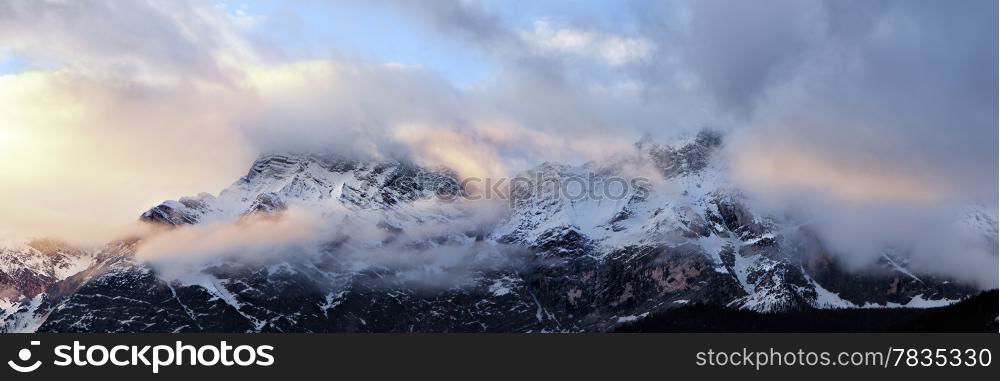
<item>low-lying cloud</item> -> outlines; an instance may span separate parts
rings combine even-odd
[[[332,207],[323,208],[295,206],[277,213],[248,215],[237,219],[168,228],[152,229],[139,240],[135,258],[152,266],[166,279],[194,283],[202,281],[207,274],[204,270],[223,261],[237,259],[240,263],[306,265],[310,271],[321,270],[337,273],[348,271],[385,270],[386,287],[398,282],[424,288],[449,288],[469,282],[477,271],[494,271],[515,268],[524,250],[477,239],[487,234],[503,215],[499,204],[485,201],[468,201],[461,205],[441,205],[431,200],[417,201],[405,211],[419,213],[425,218],[435,215],[424,210],[445,208],[450,217],[446,220],[406,225],[401,227],[386,225],[384,212],[376,210],[358,211]]]

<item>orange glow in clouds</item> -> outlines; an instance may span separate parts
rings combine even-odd
[[[933,202],[947,198],[953,190],[931,178],[929,174],[919,173],[908,168],[887,166],[880,163],[860,163],[841,156],[835,156],[812,150],[808,147],[779,139],[750,139],[730,151],[730,174],[735,183],[744,186],[748,189],[768,194],[779,194],[786,191],[802,191],[821,192],[846,201],[886,201]]]

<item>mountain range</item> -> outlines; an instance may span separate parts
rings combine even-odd
[[[82,248],[53,240],[0,243],[0,332],[603,332],[686,305],[699,304],[768,313],[808,310],[946,306],[980,292],[979,287],[937,274],[924,274],[909,268],[908,253],[889,250],[862,270],[847,266],[824,246],[808,223],[766,213],[727,179],[725,162],[719,158],[724,136],[708,130],[668,144],[642,143],[619,161],[574,165],[543,163],[519,175],[501,200],[470,200],[484,189],[470,189],[454,171],[390,159],[361,160],[330,154],[266,154],[256,160],[246,175],[215,196],[206,193],[164,202],[141,214],[140,221],[156,228],[155,236],[121,239],[97,248]],[[963,223],[996,247],[997,211],[971,206]],[[612,191],[615,197],[567,197],[565,190],[542,185],[576,183]],[[622,182],[650,170],[647,182]],[[200,238],[189,246],[181,237]]]

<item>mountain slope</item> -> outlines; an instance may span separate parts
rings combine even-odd
[[[616,328],[614,332],[633,333],[676,332],[894,332],[924,333],[929,332],[954,333],[962,332],[977,333],[996,333],[998,329],[997,320],[995,316],[998,306],[998,293],[995,289],[972,296],[950,306],[927,308],[892,308],[825,310],[812,310],[778,313],[763,313],[705,305],[693,305],[663,312],[630,322]]]
[[[635,152],[616,161],[572,166],[548,162],[523,173],[501,204],[469,200],[454,171],[423,168],[395,160],[361,161],[330,155],[271,154],[257,159],[247,174],[216,196],[206,194],[165,202],[142,214],[141,220],[169,228],[162,234],[193,229],[211,233],[216,226],[240,226],[261,221],[281,221],[301,210],[316,215],[304,237],[269,245],[266,256],[243,244],[205,257],[185,255],[196,250],[197,242],[183,243],[176,256],[152,257],[143,254],[144,242],[127,241],[74,256],[65,253],[49,265],[41,251],[10,251],[0,276],[7,297],[0,299],[7,331],[80,332],[292,332],[381,331],[544,332],[606,331],[625,323],[694,303],[764,312],[801,311],[819,308],[924,307],[946,305],[979,291],[957,281],[909,271],[905,253],[889,253],[866,269],[848,271],[812,234],[808,225],[763,214],[739,191],[728,184],[722,160],[717,159],[723,137],[707,131],[669,145],[638,144]],[[996,214],[977,210],[970,225],[996,237]],[[586,184],[606,192],[600,196],[567,197],[566,184]],[[278,235],[267,224],[253,235]],[[635,183],[638,174],[650,175]]]

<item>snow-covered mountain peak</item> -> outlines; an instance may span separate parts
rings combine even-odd
[[[389,209],[398,204],[432,198],[438,195],[454,196],[461,193],[455,173],[447,170],[430,170],[400,161],[388,160],[361,161],[333,155],[283,154],[266,154],[256,160],[248,173],[220,193],[218,197],[202,194],[196,197],[184,197],[176,201],[167,201],[144,213],[140,219],[169,225],[192,224],[208,220],[224,220],[255,213],[268,213],[283,209],[290,205],[300,205],[319,210],[340,208],[363,209]]]
[[[577,166],[546,162],[516,176],[524,181],[514,184],[511,216],[497,230],[496,236],[507,242],[533,242],[542,237],[552,237],[560,231],[575,233],[611,250],[628,245],[645,244],[664,244],[684,235],[693,219],[704,221],[704,212],[716,197],[727,192],[724,167],[714,155],[721,144],[721,136],[706,129],[690,139],[679,140],[670,145],[645,142],[636,143],[636,156],[601,165],[593,162]],[[651,168],[652,172],[634,169]]]
[[[218,227],[241,226],[248,215],[279,213],[293,217],[305,209],[320,227],[304,239],[299,235],[270,249],[275,254],[242,261],[243,252],[255,249],[241,244],[207,261],[178,265],[186,277],[166,275],[172,256],[165,256],[165,264],[134,257],[139,244],[123,242],[89,254],[93,261],[75,276],[48,264],[46,250],[35,247],[0,251],[0,304],[2,330],[81,331],[268,331],[409,330],[544,331],[606,330],[630,316],[642,316],[692,301],[762,311],[946,304],[976,291],[962,284],[910,271],[905,253],[891,253],[872,272],[847,272],[799,222],[772,217],[753,208],[754,203],[729,182],[726,164],[719,153],[723,137],[708,130],[689,137],[666,144],[644,141],[621,159],[572,165],[547,161],[512,178],[503,203],[466,199],[456,173],[393,160],[355,160],[334,155],[266,154],[257,159],[246,174],[216,196],[205,193],[164,202],[141,215],[143,220],[166,225],[204,225],[205,229],[171,229],[166,234],[211,233]],[[964,223],[995,233],[996,216],[975,210]],[[10,292],[10,284],[31,284],[3,276],[17,273],[39,281],[31,290]],[[273,234],[269,224],[254,234]],[[114,306],[115,316],[96,306]]]
[[[664,177],[669,178],[686,175],[700,171],[710,165],[715,155],[723,143],[723,135],[715,130],[705,129],[692,136],[679,138],[668,144],[662,144],[645,140],[635,143],[642,156],[649,157],[657,168],[661,170]]]

